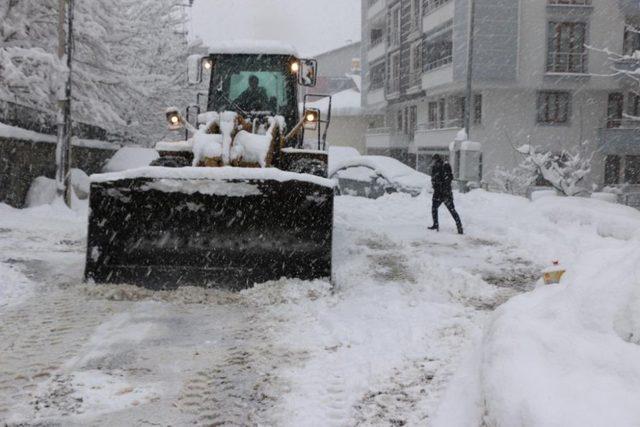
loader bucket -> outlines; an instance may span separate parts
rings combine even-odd
[[[145,168],[143,173],[130,173],[126,175],[94,175],[91,186],[89,226],[85,278],[100,283],[130,283],[153,289],[171,289],[186,285],[217,287],[235,290],[250,287],[257,283],[284,277],[306,279],[331,277],[331,261],[333,209],[333,185],[326,179],[280,171],[276,169],[246,169],[248,176],[237,178],[228,173],[231,168]],[[188,177],[188,170],[199,176]],[[187,176],[175,177],[176,171]]]

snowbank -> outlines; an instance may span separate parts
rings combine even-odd
[[[601,425],[632,426],[640,420],[640,323],[640,253],[640,211],[598,200],[582,198],[551,197],[509,208],[510,219],[505,218],[504,227],[511,239],[527,244],[531,252],[537,251],[550,261],[556,257],[568,270],[559,285],[540,286],[534,291],[512,299],[493,314],[484,334],[478,341],[477,351],[463,365],[439,410],[436,426],[494,425],[499,426],[570,426]],[[481,203],[481,191],[468,195]]]
[[[533,293],[513,300],[497,313],[486,334],[484,343],[482,371],[490,425],[560,425],[565,426],[606,425],[627,426],[636,425],[640,417],[640,307],[640,257],[637,240],[619,249],[597,250],[585,255],[579,264],[570,269],[559,286],[540,289]]]
[[[160,156],[156,150],[147,148],[131,146],[127,146],[119,149],[103,168],[103,172],[117,172],[147,166],[153,161],[157,159]]]
[[[105,182],[126,179],[142,178],[195,180],[199,179],[220,180],[272,180],[283,182],[292,180],[308,182],[319,185],[332,188],[334,187],[334,182],[328,179],[312,175],[287,172],[274,168],[239,168],[231,167],[209,168],[196,168],[192,167],[180,168],[152,167],[146,167],[114,173],[91,175],[92,182]]]

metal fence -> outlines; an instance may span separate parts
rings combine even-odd
[[[18,104],[10,101],[0,100],[0,122],[8,125],[17,127],[48,135],[55,135],[57,132],[56,115],[50,112]],[[105,129],[98,126],[80,122],[73,121],[73,136],[83,139],[92,139],[105,141],[112,138]]]

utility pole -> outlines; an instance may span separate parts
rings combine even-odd
[[[469,20],[468,31],[469,29],[467,44],[468,42],[468,48],[466,80],[465,112],[464,119],[464,127],[467,134],[467,140],[471,140],[471,132],[472,110],[474,106],[472,89],[473,69],[474,40],[475,26],[475,0],[469,0]]]
[[[63,196],[66,204],[71,207],[70,163],[71,157],[71,96],[73,36],[74,0],[59,0],[58,43],[58,56],[61,63],[64,61],[66,54],[66,74],[64,92],[60,87],[58,93],[57,136],[56,159],[56,178],[58,195]]]

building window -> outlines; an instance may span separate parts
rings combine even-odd
[[[370,90],[374,90],[383,88],[384,86],[386,67],[384,62],[377,64],[372,66],[370,72]]]
[[[623,54],[625,55],[632,56],[636,51],[640,50],[640,31],[635,27],[631,25],[627,24],[624,29],[624,33]]]
[[[537,123],[548,124],[566,124],[569,119],[571,97],[568,92],[540,92],[538,95],[537,109],[538,113]]]
[[[619,183],[620,171],[621,161],[620,156],[614,155],[609,155],[605,157],[605,166],[604,181],[605,185],[614,185]]]
[[[421,30],[422,19],[421,6],[422,0],[411,0],[412,26],[413,30]]]
[[[423,53],[422,44],[420,40],[412,45],[410,53],[410,79],[409,86],[412,87],[421,85],[421,80],[423,65],[422,57]]]
[[[370,30],[370,46],[373,47],[378,45],[382,43],[384,34],[383,29],[377,28],[375,28]]]
[[[427,15],[431,13],[442,6],[446,4],[452,0],[424,0],[423,3],[423,9],[424,15]]]
[[[587,73],[587,56],[585,44],[586,42],[586,24],[577,22],[549,22],[548,37],[548,41],[547,72],[568,73]]]
[[[399,4],[391,9],[388,18],[388,41],[390,47],[396,47],[400,45],[401,35],[401,9]]]
[[[395,53],[390,56],[390,65],[389,72],[390,72],[388,84],[388,93],[394,94],[399,92],[400,82],[400,57],[399,53]]]
[[[608,97],[607,117],[607,121],[606,128],[616,128],[620,127],[622,123],[623,113],[623,109],[624,97],[622,93],[611,93]]]
[[[640,95],[632,92],[628,94],[627,109],[627,115],[630,120],[640,120]]]
[[[473,124],[477,125],[482,123],[482,94],[475,94],[473,98],[474,104],[473,103],[472,118]],[[460,105],[459,109],[460,113],[460,127],[464,126],[463,124],[465,115],[466,107],[466,97],[459,97],[458,101]]]
[[[453,44],[452,40],[453,32],[449,30],[444,33],[435,37],[426,40],[425,57],[425,71],[427,71],[435,69],[451,63],[452,61]]]
[[[624,177],[625,183],[634,184],[640,184],[640,156],[636,155],[629,155],[625,156]]]
[[[401,133],[403,129],[403,121],[404,123],[403,116],[403,112],[402,110],[398,110],[396,114],[396,129],[397,133]]]

